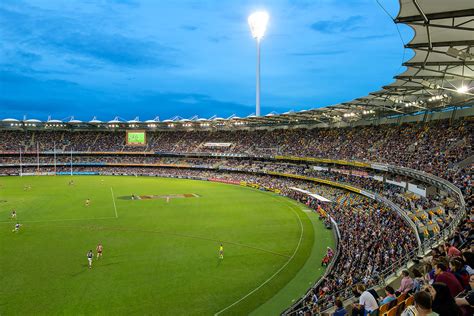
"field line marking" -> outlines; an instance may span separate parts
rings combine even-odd
[[[117,210],[115,200],[114,193],[112,187],[110,187],[112,196],[113,203],[115,214],[115,218],[118,218]]]
[[[296,211],[291,207],[288,204],[287,207],[291,209],[294,213],[298,219],[301,228],[300,237],[296,248],[292,255],[288,260],[282,267],[266,280],[256,288],[244,296],[240,299],[223,309],[215,313],[214,316],[216,316],[227,310],[232,307],[239,303],[257,291],[270,281],[277,275],[289,264],[296,254],[300,246],[302,239],[304,231],[304,228],[300,217]]]
[[[21,223],[42,223],[53,222],[72,221],[81,221],[94,220],[113,219],[117,217],[100,217],[98,218],[86,218],[66,219],[60,219],[40,220],[35,220],[25,221],[21,221]],[[14,223],[14,221],[0,221],[0,224]]]

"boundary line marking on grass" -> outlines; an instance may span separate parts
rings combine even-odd
[[[287,266],[292,260],[296,254],[300,246],[302,239],[304,231],[304,228],[300,217],[296,211],[291,207],[288,204],[287,207],[291,209],[294,213],[298,219],[301,228],[300,237],[296,248],[292,255],[288,260],[282,267],[266,280],[256,288],[244,296],[240,299],[223,309],[215,313],[214,316],[216,316],[220,314],[239,303],[257,291],[269,282]]]
[[[117,210],[115,200],[114,193],[112,187],[110,187],[112,196],[113,204],[115,212],[115,218],[118,218]]]
[[[110,219],[114,219],[117,217],[100,217],[98,218],[86,218],[66,219],[60,219],[40,220],[35,220],[25,221],[21,221],[21,223],[43,223],[52,222],[71,221],[79,221],[98,220]],[[9,223],[12,224],[15,222],[13,221],[0,221],[0,224],[5,224]]]

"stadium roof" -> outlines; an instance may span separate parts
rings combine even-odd
[[[407,68],[404,72],[395,76],[395,81],[368,95],[346,102],[326,107],[296,112],[289,111],[282,114],[272,113],[258,117],[252,114],[243,119],[233,116],[226,119],[214,116],[208,119],[194,117],[187,119],[177,116],[173,118],[161,121],[157,118],[143,122],[136,119],[129,121],[115,119],[106,123],[95,118],[87,123],[71,119],[67,124],[74,125],[81,124],[102,127],[109,123],[114,123],[113,128],[127,127],[126,123],[133,123],[133,128],[188,127],[214,127],[296,125],[312,124],[375,119],[396,115],[411,114],[428,110],[438,110],[450,106],[474,105],[474,0],[400,0],[400,10],[394,22],[408,25],[414,30],[415,34],[411,41],[404,46],[408,49],[413,49],[415,53],[411,59],[402,64]],[[15,123],[5,118],[3,125],[9,124],[14,127],[20,127],[21,123]],[[34,120],[23,120],[23,122],[31,122]]]

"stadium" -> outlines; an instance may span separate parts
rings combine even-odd
[[[105,120],[13,118],[0,113],[0,315],[100,314],[215,315],[423,315],[473,315],[474,256],[473,235],[474,108],[474,3],[470,0],[402,0],[394,23],[408,25],[415,33],[405,48],[413,50],[413,56],[402,64],[407,70],[395,74],[394,81],[365,96],[333,105],[311,109],[260,115],[259,82],[257,84],[257,112],[245,117],[184,118],[178,113],[172,119],[126,120],[117,117]]]

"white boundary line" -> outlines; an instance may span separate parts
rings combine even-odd
[[[115,214],[115,218],[118,218],[117,210],[115,200],[114,193],[112,187],[110,187],[112,196],[113,203]]]
[[[101,217],[99,218],[86,218],[66,219],[60,219],[42,220],[22,221],[20,222],[23,223],[43,223],[52,222],[71,221],[81,221],[96,220],[113,219],[117,217]],[[12,224],[16,221],[12,220],[10,221],[0,221],[0,224],[4,224],[8,223]]]
[[[286,267],[294,257],[296,254],[300,246],[302,239],[304,231],[304,227],[303,227],[301,219],[297,212],[291,207],[288,204],[287,207],[291,209],[294,212],[298,219],[300,225],[301,231],[299,240],[296,248],[292,255],[284,265],[277,271],[265,281],[256,288],[244,296],[242,298],[223,309],[215,313],[214,316],[216,316],[220,314],[230,308],[239,303],[257,291],[266,284],[270,281]]]

